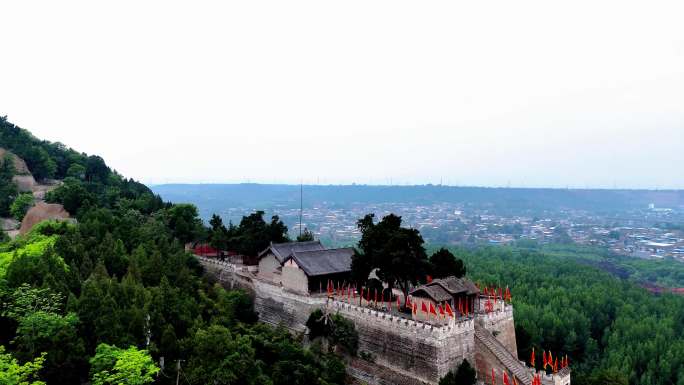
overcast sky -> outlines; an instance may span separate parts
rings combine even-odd
[[[20,1],[0,4],[0,114],[41,138],[63,142],[77,150],[100,155],[122,174],[150,183],[181,182],[404,183],[501,186],[684,188],[684,1],[409,1],[221,1],[211,2],[129,1],[102,2]]]

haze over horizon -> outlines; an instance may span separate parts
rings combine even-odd
[[[326,3],[314,1],[169,4],[161,1],[104,3],[47,1],[40,4],[22,2],[0,5],[4,20],[0,27],[5,58],[0,64],[0,114],[40,138],[58,141],[85,153],[100,155],[121,174],[150,184],[189,183],[433,184],[506,187],[684,189],[684,26],[681,22],[684,4],[673,0],[644,5],[635,1],[581,1],[564,4],[535,1],[483,3],[436,2],[429,5],[400,1]]]

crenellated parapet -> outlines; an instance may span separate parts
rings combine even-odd
[[[224,285],[242,287],[253,294],[255,310],[258,314],[260,321],[274,325],[282,325],[296,333],[306,333],[306,320],[314,310],[321,309],[331,313],[338,313],[354,323],[359,339],[359,352],[361,357],[351,358],[348,367],[349,375],[371,385],[387,385],[391,384],[410,385],[436,384],[449,370],[454,370],[465,359],[475,366],[481,381],[489,385],[488,374],[493,368],[500,373],[505,370],[510,375],[516,377],[520,385],[529,385],[534,372],[517,359],[513,306],[500,300],[491,308],[476,307],[473,315],[457,317],[434,316],[422,320],[391,309],[380,309],[369,306],[360,306],[353,300],[344,297],[330,298],[324,294],[305,294],[292,291],[275,282],[262,279],[250,268],[208,258],[197,257],[208,273]],[[570,385],[570,368],[565,368],[554,374],[542,376],[542,385]]]

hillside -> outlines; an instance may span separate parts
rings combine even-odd
[[[257,324],[250,298],[241,291],[228,291],[203,279],[201,266],[183,248],[184,243],[198,238],[205,233],[194,206],[166,204],[145,186],[112,171],[101,158],[76,152],[63,145],[42,141],[1,118],[0,123],[0,146],[22,156],[36,180],[63,179],[63,184],[47,194],[46,201],[65,207],[78,223],[43,221],[26,234],[9,241],[0,239],[0,382],[11,384],[97,384],[174,384],[178,375],[191,384],[343,384],[345,375],[344,364],[335,356],[304,348],[287,332]],[[1,175],[10,194],[17,194],[12,182],[13,170],[4,169]],[[176,360],[182,360],[182,372],[177,373]]]

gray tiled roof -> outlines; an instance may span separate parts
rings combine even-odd
[[[436,302],[440,302],[450,300],[452,297],[452,295],[439,285],[422,285],[415,289],[410,293],[412,296],[421,297],[428,297]]]
[[[354,248],[340,248],[336,249],[328,249],[308,251],[296,251],[292,253],[291,257],[308,276],[315,276],[338,273],[342,273],[351,271],[351,258],[354,253]]]
[[[305,242],[270,243],[272,244],[260,253],[258,257],[260,258],[267,254],[270,250],[274,254],[275,258],[282,264],[293,252],[301,252],[308,251],[325,250],[324,246],[318,241],[307,241]]]
[[[410,294],[413,295],[423,297],[427,296],[436,301],[444,301],[451,298],[455,295],[464,293],[468,295],[479,293],[479,289],[473,284],[473,282],[465,278],[457,278],[453,276],[441,279],[435,279],[430,283],[422,285],[414,289]]]
[[[475,286],[473,282],[465,278],[457,278],[453,276],[449,276],[449,277],[441,279],[435,279],[430,285],[438,284],[451,293],[456,294],[465,292],[468,294],[475,294],[479,293],[479,289]]]

